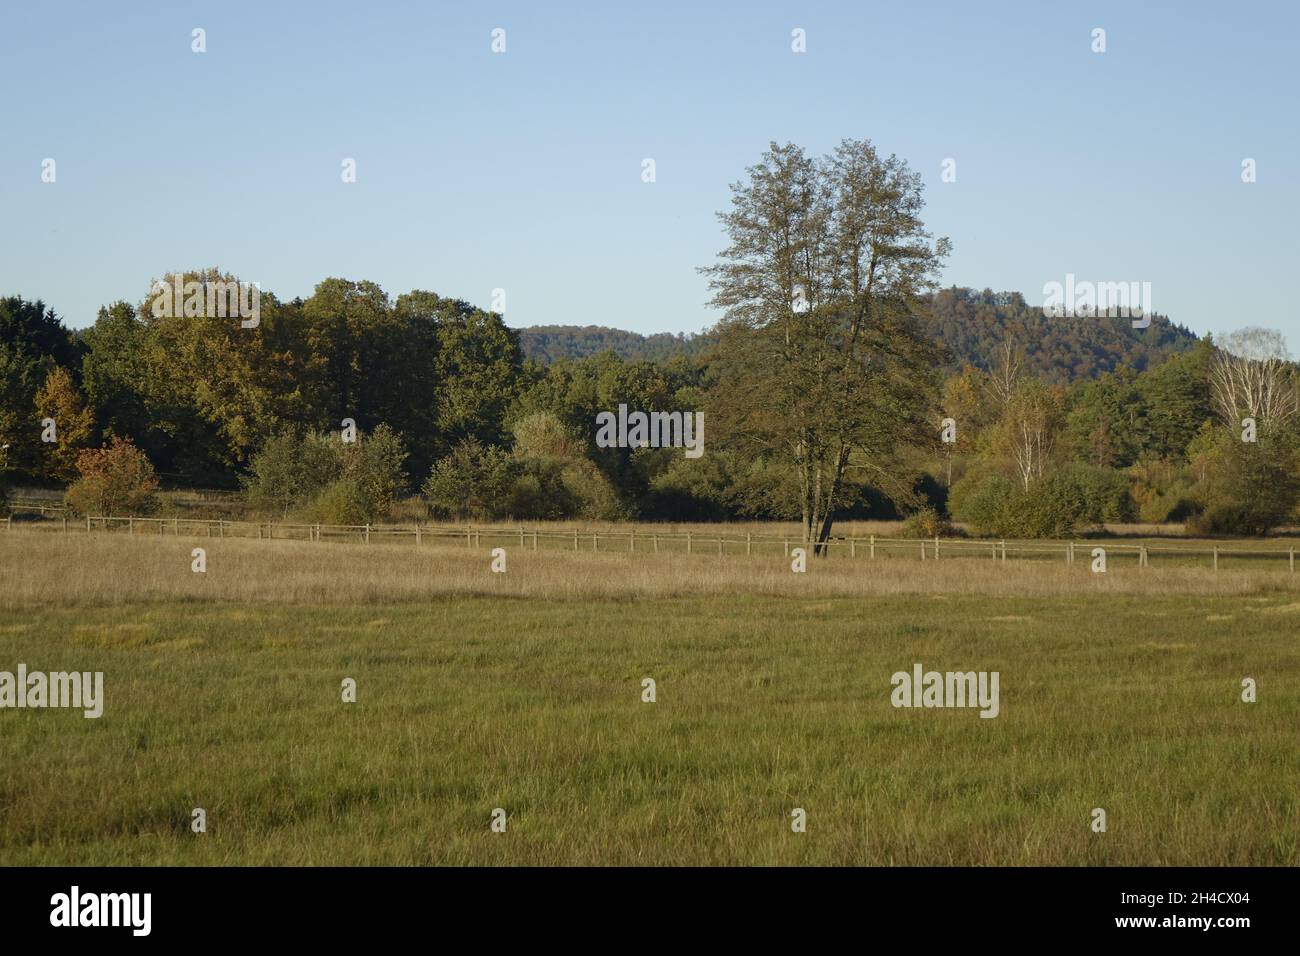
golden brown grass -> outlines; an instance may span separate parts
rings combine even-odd
[[[809,561],[807,574],[792,574],[789,559],[777,554],[763,556],[530,550],[507,546],[507,573],[491,573],[488,542],[475,549],[443,542],[416,547],[412,540],[369,544],[87,533],[51,533],[16,529],[0,536],[0,607],[17,608],[38,605],[114,604],[181,600],[297,603],[334,605],[419,600],[449,594],[561,600],[607,600],[724,595],[778,596],[796,598],[871,597],[894,595],[975,595],[1021,597],[1080,595],[1255,595],[1296,591],[1298,575],[1287,573],[1285,559],[1252,569],[1211,570],[1202,566],[1137,567],[1133,560],[1112,562],[1106,574],[1092,574],[1082,552],[1073,566],[1052,559],[996,561],[973,557],[926,560],[898,555]],[[206,549],[207,573],[191,571],[191,549]]]

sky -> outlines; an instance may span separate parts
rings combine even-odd
[[[785,2],[516,3],[23,2],[0,0],[0,294],[44,299],[74,328],[91,324],[102,304],[145,299],[154,277],[214,265],[289,300],[330,276],[377,281],[392,297],[418,287],[487,307],[501,288],[508,325],[605,325],[641,332],[698,332],[718,321],[699,267],[713,263],[726,243],[715,214],[729,205],[730,187],[773,141],[796,143],[818,156],[845,138],[866,138],[909,163],[924,178],[927,228],[953,241],[942,283],[1020,292],[1039,305],[1049,281],[1151,282],[1152,308],[1198,333],[1264,324],[1300,346],[1300,319],[1282,292],[1295,270],[1300,202],[1300,3]],[[356,182],[343,182],[343,160],[356,160]],[[192,51],[194,29],[205,30],[206,53]],[[793,30],[804,30],[807,52],[792,51]],[[1243,160],[1254,159],[1256,181],[1242,182]],[[655,161],[655,182],[643,182],[644,159]],[[495,29],[504,30],[505,52],[492,52]],[[946,159],[955,160],[955,182],[942,181]],[[1105,30],[1105,52],[1094,52],[1094,30]],[[54,159],[54,182],[42,182],[45,160]]]

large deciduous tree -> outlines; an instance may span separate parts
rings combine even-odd
[[[710,408],[726,439],[754,447],[760,455],[782,460],[795,473],[799,512],[806,538],[822,554],[837,510],[850,499],[850,485],[868,484],[904,500],[912,487],[898,451],[933,437],[935,347],[919,331],[914,319],[923,295],[932,290],[949,242],[932,238],[921,221],[922,189],[920,177],[897,157],[882,158],[870,141],[845,140],[829,156],[816,161],[794,144],[773,144],[743,180],[732,186],[732,208],[719,214],[730,242],[715,265],[704,268],[717,305],[727,310],[720,328],[719,379]]]

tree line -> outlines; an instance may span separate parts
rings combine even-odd
[[[91,327],[74,333],[40,300],[0,298],[0,458],[7,480],[67,485],[69,504],[82,511],[154,508],[156,487],[242,488],[250,506],[272,515],[338,523],[380,520],[401,498],[417,494],[432,515],[455,518],[704,520],[799,519],[809,542],[824,543],[838,517],[905,517],[913,534],[951,533],[954,519],[980,535],[1062,535],[1106,522],[1187,520],[1199,531],[1261,533],[1290,520],[1297,501],[1296,371],[1280,341],[1257,329],[1216,345],[1160,320],[1138,335],[1109,319],[1049,319],[1019,296],[936,287],[950,243],[925,231],[920,176],[867,141],[846,140],[824,157],[774,143],[732,188],[732,204],[719,214],[727,246],[702,270],[725,317],[705,338],[662,358],[628,358],[610,350],[546,363],[525,356],[519,332],[468,302],[418,290],[392,297],[372,281],[327,278],[307,298],[284,301],[264,290],[254,327],[229,317],[159,313],[150,300],[106,304]],[[623,405],[644,411],[703,412],[709,425],[706,452],[696,460],[671,447],[597,447],[595,417]],[[236,281],[212,267],[182,274],[186,284]],[[990,315],[1003,335],[994,345]]]

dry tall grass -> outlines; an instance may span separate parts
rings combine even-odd
[[[788,557],[770,556],[599,553],[508,549],[505,574],[490,571],[490,548],[408,543],[361,544],[90,534],[53,534],[16,529],[0,536],[0,607],[89,605],[171,600],[302,603],[322,606],[412,600],[452,594],[563,600],[609,600],[718,595],[805,597],[874,597],[892,595],[975,595],[1021,597],[1076,595],[1257,595],[1298,590],[1297,576],[1275,567],[1256,570],[1218,570],[1113,563],[1107,574],[1091,574],[1087,562],[995,561],[970,557],[923,561],[898,556],[809,562],[807,574],[792,574]],[[191,549],[206,549],[207,573],[191,571]]]

